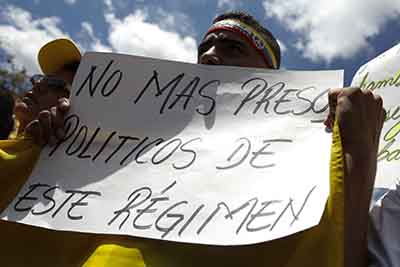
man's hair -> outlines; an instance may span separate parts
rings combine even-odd
[[[279,69],[280,65],[281,57],[280,47],[276,39],[272,34],[272,33],[262,26],[254,17],[249,14],[242,11],[230,11],[217,16],[213,21],[213,24],[219,21],[227,19],[235,19],[240,21],[250,26],[260,34],[270,46],[276,58],[277,62],[277,66]]]

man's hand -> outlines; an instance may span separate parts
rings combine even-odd
[[[62,139],[65,135],[63,127],[64,119],[66,114],[70,108],[70,103],[69,99],[65,98],[59,98],[56,106],[50,108],[50,110],[44,110],[40,111],[36,119],[32,121],[27,125],[24,132],[33,138],[35,143],[42,146],[48,143],[52,143],[56,139]]]
[[[364,91],[358,88],[342,88],[331,90],[329,94],[329,103],[330,109],[329,116],[327,120],[328,127],[336,118],[339,125],[345,164],[344,189],[344,196],[345,218],[344,228],[345,238],[345,266],[363,267],[366,266],[367,252],[367,236],[369,204],[375,179],[377,163],[377,155],[381,130],[383,125],[386,114],[382,106],[382,99],[370,91]]]
[[[330,116],[336,117],[339,125],[343,149],[345,154],[351,154],[356,161],[353,160],[352,164],[369,172],[369,175],[374,177],[376,172],[377,155],[381,130],[386,116],[381,97],[372,93],[371,91],[364,91],[358,88],[341,88],[331,90],[329,96]]]

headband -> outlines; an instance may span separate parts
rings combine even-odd
[[[217,30],[226,30],[236,32],[245,37],[251,44],[255,49],[261,53],[266,63],[274,69],[278,69],[278,65],[277,62],[276,57],[272,49],[266,40],[254,29],[250,26],[236,19],[226,19],[214,23],[207,32],[206,35]]]

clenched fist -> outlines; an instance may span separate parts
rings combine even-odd
[[[339,126],[344,159],[344,202],[345,266],[359,267],[366,266],[367,252],[367,239],[368,217],[369,206],[376,173],[377,163],[377,155],[381,131],[386,115],[381,98],[370,91],[365,91],[358,88],[341,88],[331,90],[329,94],[329,106],[330,110],[328,118],[326,122],[327,126],[332,126],[333,121],[337,120]]]

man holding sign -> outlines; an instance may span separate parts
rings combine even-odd
[[[353,78],[352,84],[360,87],[366,90],[370,90],[379,95],[384,99],[384,106],[387,111],[387,114],[381,136],[382,136],[378,155],[379,166],[375,183],[372,204],[372,208],[370,212],[369,239],[369,260],[370,266],[376,266],[383,267],[400,265],[400,228],[398,227],[400,223],[400,196],[399,163],[400,158],[399,141],[400,123],[399,108],[400,93],[399,89],[400,83],[400,43],[391,48],[361,66]]]
[[[367,214],[364,204],[368,201],[369,187],[374,178],[376,165],[376,151],[383,120],[382,101],[368,93],[354,89],[331,91],[330,98],[331,111],[328,123],[334,130],[334,154],[338,157],[333,171],[331,193],[324,216],[319,226],[294,235],[290,237],[252,246],[242,246],[226,248],[189,245],[169,244],[167,250],[171,257],[182,254],[182,264],[189,264],[185,260],[191,259],[191,266],[226,265],[254,265],[271,264],[275,266],[310,266],[314,264],[320,266],[341,266],[343,258],[343,241],[340,237],[343,227],[343,187],[340,187],[343,176],[346,181],[345,192],[349,192],[355,188],[360,191],[350,194],[346,193],[346,203],[354,204],[354,210],[346,208],[345,219],[346,246],[351,246],[354,251],[353,255],[346,254],[346,262],[352,266],[363,266],[351,260],[363,260],[364,254],[365,231],[362,225],[364,213]],[[217,18],[206,35],[199,47],[198,62],[202,64],[265,68],[278,70],[280,62],[279,46],[271,34],[260,26],[252,17],[241,13],[228,13]],[[137,248],[143,252],[146,263],[150,266],[168,266],[168,261],[173,265],[179,265],[179,260],[162,256],[158,241],[147,241],[131,238],[106,237],[87,235],[88,243],[94,244],[111,243],[123,244],[123,247],[115,246],[110,249],[117,252],[120,258],[141,261]],[[111,247],[99,246],[95,253],[88,260],[85,266],[94,266],[104,259],[101,255]],[[45,120],[39,120],[39,140],[49,136],[41,130],[51,129],[51,119],[56,117],[47,116]],[[308,256],[308,251],[316,249],[321,252],[312,259]],[[344,174],[339,171],[343,166],[341,152],[344,156]],[[68,260],[82,261],[82,259],[70,259],[75,255],[69,255]],[[339,124],[332,125],[336,119]]]

